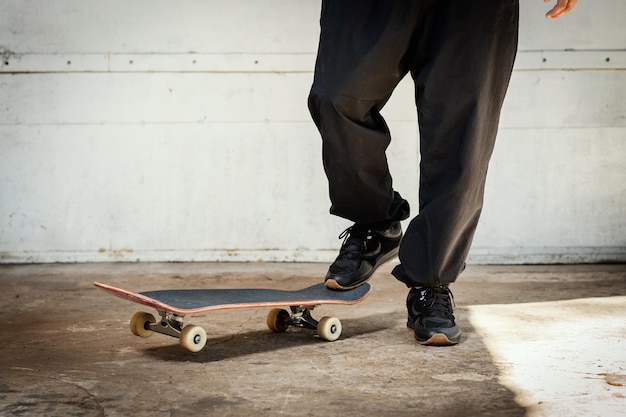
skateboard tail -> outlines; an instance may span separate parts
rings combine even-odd
[[[159,310],[174,312],[177,312],[178,309],[165,303],[159,302],[159,301],[125,289],[108,284],[96,281],[94,282],[94,286],[114,296],[139,304]]]

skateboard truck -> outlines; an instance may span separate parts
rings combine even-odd
[[[179,338],[181,333],[183,329],[183,324],[184,316],[173,313],[170,313],[163,310],[157,310],[158,314],[161,316],[161,320],[157,323],[144,323],[148,330],[151,330],[157,333],[163,334],[174,337]]]
[[[297,307],[290,307],[291,312],[290,319],[287,324],[292,326],[305,328],[309,329],[316,330],[319,322],[311,316],[310,311],[316,307],[314,306],[301,306]]]
[[[158,323],[153,315],[145,312],[138,312],[133,315],[130,322],[130,330],[134,335],[146,338],[150,336],[154,333],[158,333],[178,338],[182,347],[193,352],[198,352],[206,345],[207,339],[206,331],[202,327],[194,325],[183,326],[184,315],[168,312],[163,310],[157,309],[157,311],[161,317]]]
[[[270,329],[277,332],[285,332],[289,326],[311,329],[316,330],[320,338],[327,341],[334,341],[338,339],[342,330],[342,326],[340,320],[335,317],[324,317],[319,321],[313,318],[310,313],[317,305],[304,305],[302,306],[290,306],[291,313],[284,309],[278,308],[274,308],[268,313],[267,320],[267,324]]]

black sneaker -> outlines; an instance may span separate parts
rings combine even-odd
[[[461,335],[461,329],[456,325],[453,313],[453,296],[446,284],[434,287],[411,288],[407,298],[407,305],[408,315],[407,326],[414,330],[416,340],[422,344],[427,345],[445,346],[457,344]]]
[[[364,226],[356,224],[342,232],[339,238],[345,238],[337,258],[330,267],[325,279],[326,287],[337,290],[346,290],[354,288],[366,282],[373,274],[377,268],[396,257],[398,253],[398,249],[402,236],[401,223],[397,221],[381,228],[377,228],[370,226]]]

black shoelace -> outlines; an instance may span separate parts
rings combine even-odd
[[[440,286],[425,288],[420,291],[419,301],[426,306],[429,312],[429,315],[434,316],[442,317],[447,319],[454,320],[453,312],[454,298],[452,293],[447,285],[440,285]]]
[[[344,240],[341,247],[340,254],[341,258],[356,259],[361,257],[364,250],[366,250],[368,241],[373,235],[372,230],[358,228],[354,225],[342,231],[338,238]]]

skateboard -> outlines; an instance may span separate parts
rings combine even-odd
[[[161,318],[157,320],[152,314],[145,312],[136,312],[130,320],[130,330],[135,336],[150,337],[154,332],[178,338],[181,346],[192,352],[197,352],[203,349],[207,341],[206,331],[202,327],[190,324],[183,325],[184,315],[231,309],[272,307],[266,319],[267,326],[274,332],[284,332],[291,326],[316,330],[320,338],[327,341],[333,341],[339,338],[342,328],[340,320],[335,317],[323,317],[318,321],[311,316],[311,310],[322,304],[351,305],[363,301],[371,293],[371,286],[367,283],[354,289],[346,291],[337,291],[329,290],[321,283],[302,289],[293,291],[270,289],[184,289],[135,292],[101,282],[94,282],[95,286],[115,296],[155,309]]]

